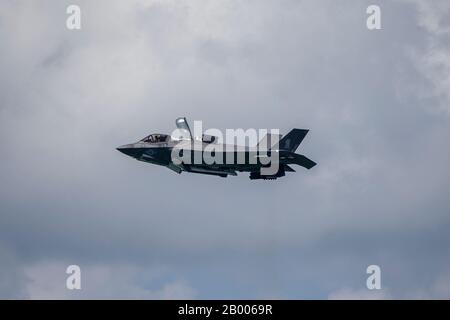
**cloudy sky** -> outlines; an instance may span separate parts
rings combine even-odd
[[[336,1],[332,0],[124,1],[26,1],[0,0],[0,298],[158,298],[320,298],[450,298],[450,1],[444,0]],[[203,121],[205,128],[278,128],[283,133],[294,127],[311,129],[299,150],[319,164],[313,170],[299,170],[277,181],[249,181],[247,173],[226,179],[171,171],[132,160],[114,149],[155,132],[172,132],[177,116]],[[72,263],[82,267],[82,291],[66,290],[66,267]],[[66,27],[66,7],[72,3],[81,6],[82,30],[69,31]],[[366,267],[373,264],[381,266],[382,291],[366,290]],[[368,31],[366,8],[372,3],[381,6],[382,30]]]

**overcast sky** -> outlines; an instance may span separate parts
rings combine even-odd
[[[230,1],[23,1],[1,0],[0,11],[0,298],[450,298],[450,2],[446,0],[336,1],[330,0]],[[178,175],[168,169],[137,162],[114,149],[155,132],[170,133],[178,116],[203,121],[204,128],[278,128],[282,134],[294,127],[311,129],[298,151],[319,164],[310,171],[298,167],[298,172],[274,181],[250,181],[247,174],[225,179],[186,173]],[[78,264],[82,272],[82,291],[68,291],[65,286],[67,265]],[[71,31],[66,28],[66,6],[78,3],[82,13],[82,30]],[[382,291],[366,290],[366,267],[373,264],[381,266]],[[366,7],[378,3],[382,14],[382,30],[368,31]]]

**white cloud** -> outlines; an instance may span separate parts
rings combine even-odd
[[[381,300],[392,299],[388,289],[373,290],[363,289],[359,289],[343,288],[331,293],[328,297],[328,299],[333,300]]]
[[[419,25],[424,28],[429,32],[436,35],[450,35],[450,3],[446,0],[436,0],[432,1],[422,0],[400,0],[405,2],[414,4],[417,9],[417,16]]]
[[[416,10],[416,17],[418,25],[426,31],[427,35],[427,42],[424,48],[414,48],[411,55],[412,61],[419,72],[429,84],[424,88],[419,88],[419,97],[424,99],[425,108],[431,110],[442,111],[450,115],[450,2],[446,0],[427,1],[425,0],[401,0],[407,3],[413,4]],[[434,102],[435,106],[428,106]],[[428,100],[431,98],[435,100]]]
[[[66,287],[66,280],[68,276],[65,272],[69,263],[59,262],[45,262],[32,265],[25,268],[26,275],[29,280],[26,286],[26,290],[29,298],[34,299],[193,299],[196,295],[196,291],[183,280],[164,280],[165,272],[154,268],[146,268],[127,265],[120,265],[113,263],[109,264],[80,266],[81,270],[81,290],[68,290]],[[162,284],[155,285],[154,283],[162,283]]]
[[[416,59],[417,67],[418,69],[430,83],[431,87],[431,94],[425,94],[425,97],[434,97],[437,101],[439,110],[445,111],[450,116],[450,46],[441,42],[437,39],[432,39],[425,53]]]

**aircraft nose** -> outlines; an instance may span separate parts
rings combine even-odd
[[[127,145],[123,145],[116,148],[116,150],[117,150],[124,154],[129,156],[133,156],[134,152],[134,149],[132,145],[128,144]]]

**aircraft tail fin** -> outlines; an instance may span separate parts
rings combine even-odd
[[[265,150],[266,149],[271,149],[275,147],[280,140],[281,139],[281,135],[279,134],[275,134],[267,133],[258,143],[257,145],[259,149]]]
[[[287,150],[285,151],[295,152],[295,151],[301,143],[309,131],[310,130],[302,129],[292,129],[289,133],[280,140],[279,145],[280,149]]]

